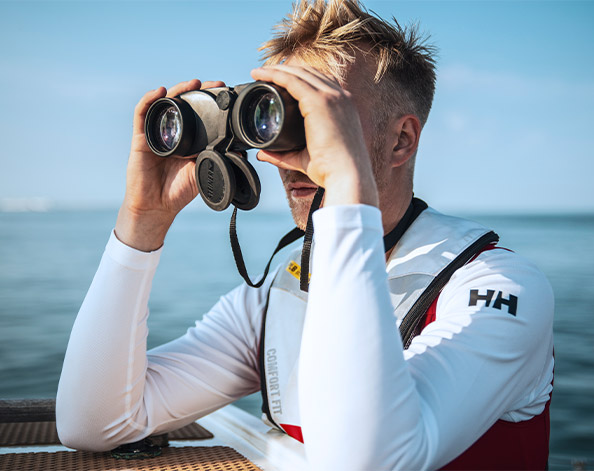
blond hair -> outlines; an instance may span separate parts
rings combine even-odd
[[[402,28],[394,18],[391,24],[370,13],[356,0],[299,0],[293,6],[293,11],[276,26],[276,35],[261,47],[266,65],[278,64],[290,57],[296,57],[335,76],[339,81],[345,79],[349,64],[353,64],[357,50],[376,63],[376,70],[370,84],[377,87],[377,101],[378,107],[374,121],[383,121],[391,115],[415,114],[424,126],[432,104],[435,87],[435,61],[433,57],[435,50],[419,36],[417,27]]]

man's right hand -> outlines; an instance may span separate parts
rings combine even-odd
[[[163,87],[146,93],[136,107],[134,115],[132,144],[127,171],[125,198],[118,215],[115,230],[116,237],[126,245],[142,251],[152,251],[162,246],[165,236],[175,217],[198,193],[195,177],[195,159],[165,158],[159,157],[151,151],[146,142],[144,127],[146,114],[151,104],[164,96],[173,97],[192,90],[225,86],[223,82],[203,82],[195,79],[190,81],[180,83],[167,90]]]

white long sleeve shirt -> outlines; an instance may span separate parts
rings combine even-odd
[[[299,404],[307,457],[314,469],[434,469],[445,464],[467,448],[498,419],[521,422],[541,413],[550,396],[553,366],[552,347],[553,295],[546,278],[532,265],[515,254],[500,249],[486,252],[456,272],[439,296],[436,318],[403,354],[388,292],[380,211],[364,205],[321,208],[314,214],[315,240],[309,298],[301,346],[299,376]],[[273,273],[259,290],[242,285],[221,298],[205,317],[181,337],[146,353],[148,303],[152,280],[161,252],[143,253],[121,244],[112,234],[98,270],[76,320],[66,354],[57,400],[57,424],[61,441],[74,448],[105,450],[179,427],[260,388],[258,353],[263,313]],[[468,291],[492,289],[515,294],[520,300],[517,317],[479,303],[469,307]]]

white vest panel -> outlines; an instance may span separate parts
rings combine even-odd
[[[307,304],[307,293],[300,290],[299,282],[301,253],[300,248],[291,253],[286,262],[278,272],[271,287],[264,321],[261,348],[261,362],[263,378],[263,397],[273,423],[264,414],[263,419],[272,426],[300,426],[298,399],[298,364],[301,339]],[[388,282],[396,323],[398,328],[411,308],[435,278],[457,257],[490,231],[483,226],[474,222],[441,214],[428,207],[415,220],[396,245],[387,263]]]

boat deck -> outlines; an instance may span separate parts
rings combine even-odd
[[[196,422],[213,436],[209,438],[181,438],[173,432],[169,436],[169,446],[163,448],[160,456],[139,460],[114,459],[109,452],[99,453],[75,451],[60,445],[47,444],[50,440],[41,438],[37,444],[15,446],[0,445],[0,470],[24,470],[35,469],[56,471],[93,470],[182,470],[186,471],[211,470],[269,470],[290,469],[301,470],[306,468],[303,445],[285,434],[272,430],[259,419],[232,405],[216,411]],[[2,434],[5,443],[14,442],[16,435],[4,426]],[[186,435],[191,435],[210,436],[198,430],[186,431]],[[52,434],[52,425],[46,427]]]

